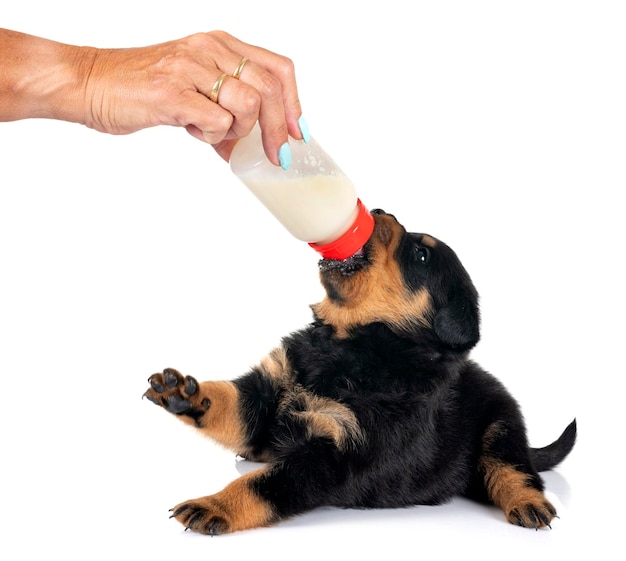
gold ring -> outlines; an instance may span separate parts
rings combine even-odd
[[[220,90],[224,80],[228,75],[224,73],[219,76],[219,78],[215,82],[212,87],[209,97],[210,100],[215,103],[218,103],[218,99]]]
[[[248,61],[249,60],[248,58],[244,56],[235,70],[232,76],[235,79],[239,79],[241,73],[245,65]]]

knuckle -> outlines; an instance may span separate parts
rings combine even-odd
[[[262,76],[258,90],[262,97],[264,99],[271,102],[275,102],[282,99],[282,89],[281,84],[278,78],[271,74],[267,73]]]
[[[202,136],[205,141],[210,144],[215,144],[221,142],[225,137],[232,125],[233,121],[233,117],[228,111],[223,111],[221,114],[213,116],[212,120],[202,131]]]
[[[233,121],[233,115],[227,111],[222,111],[215,119],[213,124],[215,129],[216,134],[221,134],[222,136],[226,134],[232,125]]]
[[[292,79],[295,75],[295,66],[293,62],[290,58],[281,55],[277,55],[276,69],[275,73],[283,78],[288,79]]]
[[[215,46],[221,44],[221,42],[218,37],[215,33],[210,33],[198,32],[188,36],[184,39],[185,43],[195,49],[196,48],[200,49],[207,48],[215,48]]]
[[[245,88],[241,93],[238,106],[241,112],[247,115],[258,115],[261,105],[261,96],[258,91],[257,91],[252,88]]]

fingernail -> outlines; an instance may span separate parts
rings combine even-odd
[[[278,153],[278,157],[280,165],[283,170],[287,170],[291,165],[292,157],[291,150],[288,142],[285,142],[279,149]]]
[[[308,143],[310,139],[310,134],[308,125],[306,121],[303,116],[301,116],[298,121],[299,128],[305,143]]]

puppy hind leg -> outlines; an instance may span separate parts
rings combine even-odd
[[[556,515],[556,510],[543,493],[543,484],[539,476],[531,466],[524,434],[515,431],[502,422],[496,422],[489,426],[483,437],[483,447],[479,462],[479,469],[482,475],[485,488],[489,500],[502,509],[510,523],[529,528],[550,527],[550,523]]]

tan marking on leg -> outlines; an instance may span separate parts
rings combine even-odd
[[[492,459],[482,459],[482,465],[485,471],[485,479],[488,495],[491,501],[503,510],[509,522],[513,524],[531,528],[539,528],[547,526],[556,514],[556,510],[546,498],[542,492],[530,486],[528,482],[528,475],[518,471],[514,467]]]
[[[286,354],[284,347],[277,347],[270,352],[267,356],[263,358],[259,366],[262,372],[282,386],[289,384],[293,381],[294,373]]]
[[[238,452],[244,449],[244,423],[240,411],[238,391],[232,382],[224,381],[211,381],[199,383],[199,390],[201,399],[208,398],[211,403],[209,409],[202,419],[199,430],[224,446]]]
[[[173,515],[181,524],[194,531],[206,534],[220,534],[266,526],[270,525],[276,518],[272,506],[266,501],[257,495],[253,488],[254,482],[265,474],[269,468],[265,467],[245,475],[232,482],[221,491],[213,495],[187,501],[176,506],[173,510]]]
[[[162,373],[157,373],[150,377],[150,387],[144,396],[176,416],[176,418],[185,423],[224,446],[243,456],[250,450],[246,443],[247,428],[241,409],[238,390],[234,383],[229,381],[212,381],[198,382],[195,378],[185,377],[174,369],[167,369]],[[172,378],[176,377],[176,386]]]
[[[294,411],[293,415],[305,420],[309,437],[329,437],[340,450],[357,446],[363,442],[364,436],[354,413],[346,406],[334,400],[317,396],[304,391],[298,395],[299,407],[304,407],[304,411]]]
[[[494,422],[487,429],[483,437],[483,454],[478,461],[484,476],[485,485],[489,499],[503,510],[509,522],[516,525],[533,528],[546,527],[556,514],[556,510],[541,491],[531,486],[529,479],[529,475],[518,470],[511,465],[489,455],[489,451],[494,441],[503,430],[502,423]]]

